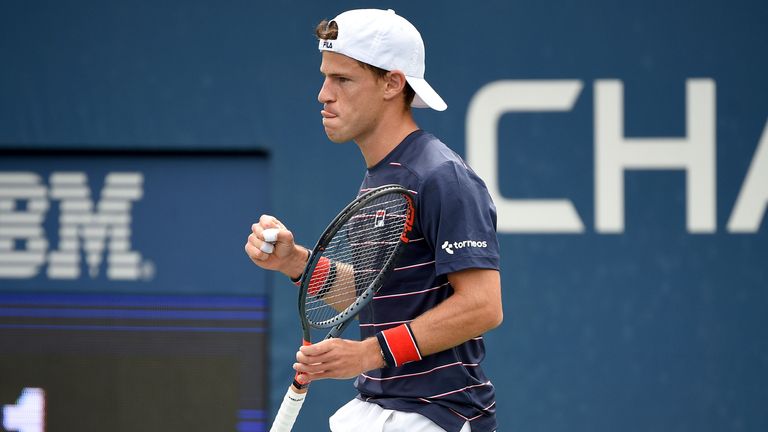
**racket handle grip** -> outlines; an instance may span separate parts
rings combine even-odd
[[[306,389],[300,391],[300,393],[295,390],[293,386],[290,386],[287,391],[281,404],[272,426],[269,432],[290,432],[302,406],[306,395]]]

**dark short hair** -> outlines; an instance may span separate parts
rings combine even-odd
[[[323,19],[317,26],[315,30],[316,37],[321,40],[336,40],[338,37],[338,26],[336,22]],[[358,60],[356,60],[360,66],[373,72],[377,79],[384,79],[389,71],[363,62]],[[405,87],[403,91],[406,110],[410,110],[410,108],[415,96],[415,92],[409,83],[405,82]]]

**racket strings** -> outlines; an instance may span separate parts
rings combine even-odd
[[[375,268],[360,269],[360,259],[356,259],[357,264],[336,264],[336,278],[342,282],[330,281],[322,287],[314,290],[314,294],[309,298],[306,309],[312,317],[312,321],[320,321],[331,318],[348,306],[363,293],[365,289],[379,273],[379,269]],[[341,265],[342,270],[338,270]]]
[[[406,197],[398,193],[390,193],[376,198],[357,211],[347,220],[335,234],[321,254],[328,260],[319,260],[308,287],[305,305],[305,312],[310,323],[316,324],[331,320],[341,313],[370,287],[376,279],[390,256],[394,253],[404,229],[409,203]]]
[[[324,254],[336,268],[338,274],[340,266],[343,273],[346,269],[346,286],[337,284],[332,293],[324,292],[320,286],[312,286],[327,282],[327,278],[314,282],[310,282],[310,292],[324,294],[308,299],[315,305],[308,305],[308,309],[322,308],[326,305],[336,306],[357,298],[369,284],[365,276],[373,279],[379,273],[382,259],[377,259],[380,255],[383,259],[397,244],[402,227],[392,223],[397,221],[399,215],[390,213],[398,207],[389,203],[384,207],[390,215],[384,226],[380,225],[375,229],[365,228],[370,226],[370,222],[360,222],[372,218],[364,217],[358,217],[353,219],[341,230],[339,235],[331,241]],[[383,206],[369,206],[361,211],[365,217],[375,209],[380,210]],[[354,290],[350,287],[351,282],[355,282]],[[354,278],[350,278],[350,273],[354,274]]]

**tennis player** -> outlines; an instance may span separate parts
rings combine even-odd
[[[494,387],[480,366],[486,352],[482,335],[502,322],[498,245],[495,208],[483,182],[464,161],[434,136],[418,128],[411,108],[431,108],[442,112],[448,106],[424,78],[425,50],[421,35],[412,24],[391,10],[348,10],[330,21],[323,20],[316,29],[322,60],[320,69],[325,78],[318,97],[324,129],[329,139],[337,143],[355,141],[368,167],[359,192],[387,184],[400,184],[415,193],[417,213],[413,232],[394,272],[364,312],[359,315],[362,340],[331,339],[300,348],[294,368],[304,380],[356,378],[357,397],[338,410],[329,420],[332,432],[359,431],[462,431],[490,432],[496,430]],[[273,216],[263,215],[253,227],[245,248],[248,255],[260,267],[281,272],[296,280],[301,274],[310,252],[296,243],[290,231]],[[263,229],[280,228],[274,248],[263,241]]]

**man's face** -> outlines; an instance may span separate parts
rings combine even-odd
[[[318,95],[318,101],[323,104],[322,120],[325,131],[330,140],[337,143],[353,140],[358,141],[363,140],[375,130],[379,113],[383,105],[385,84],[384,80],[379,80],[372,71],[364,68],[355,60],[338,53],[323,51],[322,56],[322,61],[320,69],[325,78],[321,89]]]

